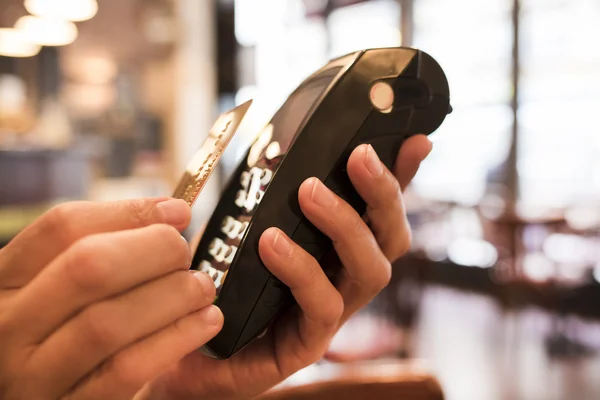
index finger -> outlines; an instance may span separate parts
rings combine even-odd
[[[70,202],[59,205],[44,214],[13,239],[0,253],[0,288],[9,289],[20,288],[33,279],[44,267],[78,240],[88,235],[140,228],[161,223],[170,225],[181,231],[189,224],[191,217],[191,210],[185,201],[177,199],[155,198],[151,199],[128,200],[109,202]]]

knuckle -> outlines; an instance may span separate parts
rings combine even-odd
[[[76,229],[78,221],[76,221],[76,217],[77,211],[81,208],[82,202],[70,202],[57,205],[48,210],[41,220],[43,230],[45,235],[66,244],[71,242],[77,239]]]
[[[178,272],[177,286],[181,291],[186,303],[194,306],[194,308],[200,308],[206,305],[214,299],[213,295],[216,289],[211,294],[197,278],[188,272],[182,272]],[[204,277],[208,279],[208,276]]]
[[[331,229],[331,239],[335,242],[345,242],[349,240],[352,240],[357,237],[361,237],[365,234],[370,232],[366,224],[355,210],[346,204],[345,207],[341,207],[340,209],[329,216],[327,222]]]
[[[185,321],[184,317],[179,319],[175,320],[169,328],[171,332],[176,336],[174,337],[182,338],[186,337],[186,334],[187,330],[185,325]]]
[[[283,359],[279,366],[283,374],[286,375],[299,370],[318,361],[321,357],[322,351],[314,346],[309,346],[301,339],[300,343],[287,351],[285,355],[277,355],[277,357]]]
[[[362,293],[366,296],[371,297],[376,295],[380,292],[390,283],[392,276],[392,272],[391,263],[382,256],[383,260],[377,262],[367,275],[361,274],[361,276],[353,277],[348,277],[360,291]]]
[[[392,271],[391,264],[389,261],[382,261],[381,264],[377,270],[377,273],[373,275],[371,282],[370,288],[370,292],[373,294],[379,293],[383,289],[390,283]]]
[[[311,256],[307,260],[303,260],[296,258],[299,262],[299,270],[303,272],[300,275],[299,284],[303,286],[314,285],[324,274],[320,266],[314,258]]]
[[[179,267],[184,265],[187,269],[191,257],[191,253],[189,245],[182,237],[179,231],[175,228],[169,225],[161,224],[157,224],[152,227],[152,232],[157,242],[168,248],[168,255],[169,253]]]
[[[171,247],[175,250],[179,250],[183,249],[185,244],[181,238],[180,232],[175,228],[169,225],[163,224],[156,224],[150,227],[152,233],[157,239]]]
[[[346,237],[360,237],[368,233],[371,236],[371,232],[368,228],[364,221],[354,212],[348,220],[346,226],[341,233]]]
[[[324,310],[322,318],[323,322],[326,326],[337,326],[338,322],[343,314],[344,308],[344,302],[343,298],[340,293],[336,291],[334,296],[330,300]]]
[[[190,326],[195,327],[201,327],[201,324],[196,324],[192,325],[185,323],[188,322],[185,318],[180,318],[174,322],[171,326],[172,332],[174,335],[176,337],[184,340],[190,337]],[[198,330],[193,332],[198,335],[196,336],[201,336],[203,332],[204,328],[203,326],[201,332],[199,328]]]
[[[113,343],[116,343],[116,333],[112,325],[108,322],[106,317],[107,315],[100,306],[92,306],[81,313],[79,317],[81,326],[81,330],[84,334],[83,336],[89,344],[91,348],[96,349],[96,351],[105,352],[112,350]]]
[[[80,240],[73,246],[67,261],[64,265],[64,271],[70,281],[79,289],[83,291],[92,290],[98,287],[102,287],[110,277],[108,269],[105,261],[106,259],[105,252],[101,249],[105,246],[91,235]]]
[[[403,239],[399,241],[399,247],[398,251],[397,258],[399,258],[405,255],[411,249],[413,240],[412,236],[412,232],[410,228],[407,228],[407,230]]]
[[[393,263],[405,255],[409,252],[412,246],[412,232],[410,228],[411,227],[407,227],[401,236],[401,237],[394,241],[394,245],[392,250],[388,256],[389,260]]]
[[[325,352],[325,348],[324,350],[321,345],[320,348],[304,352],[296,356],[298,360],[299,367],[295,369],[300,369],[313,364],[317,363],[322,357]]]
[[[155,224],[147,228],[151,233],[159,239],[163,241],[173,242],[180,235],[178,231],[173,227],[169,225],[163,224]],[[174,243],[169,243],[170,246]]]
[[[379,179],[381,179],[376,188],[373,189],[373,196],[370,197],[368,203],[368,207],[372,209],[377,209],[384,208],[384,209],[397,207],[402,201],[402,190],[400,184],[393,174],[389,171],[385,171],[385,174]]]
[[[136,389],[144,384],[144,378],[146,366],[134,357],[127,353],[123,352],[114,357],[107,366],[117,386],[127,390]]]
[[[132,220],[134,226],[138,226],[143,227],[151,224],[157,220],[157,212],[156,204],[142,199],[135,199],[126,203],[127,212]]]

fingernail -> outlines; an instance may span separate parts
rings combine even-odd
[[[336,203],[336,199],[333,193],[321,182],[315,178],[313,180],[313,186],[311,196],[311,200],[318,205],[322,207],[333,207]]]
[[[221,311],[217,306],[213,305],[207,307],[203,310],[201,315],[204,322],[213,325],[219,325],[223,318],[223,315]]]
[[[203,292],[208,295],[212,296],[216,290],[214,282],[210,276],[204,272],[200,271],[197,271],[192,274],[200,281],[200,282],[203,288]]]
[[[175,225],[181,224],[186,222],[188,212],[190,212],[188,204],[183,200],[179,199],[171,199],[157,204],[157,208],[163,220],[166,224]]]
[[[371,145],[367,145],[367,148],[365,152],[365,165],[372,176],[376,177],[381,175],[383,172],[383,165],[376,153]]]
[[[272,245],[274,249],[279,255],[286,256],[290,254],[291,250],[291,246],[286,237],[285,237],[278,229],[274,236]]]
[[[181,234],[181,238],[189,247],[189,243],[186,238],[182,235]]]
[[[190,246],[190,244],[185,237],[181,236],[182,240],[184,241],[187,246],[189,251],[188,252],[188,266],[190,265],[193,259],[193,254],[192,250]]]

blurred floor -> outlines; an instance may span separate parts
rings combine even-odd
[[[600,357],[592,352],[581,356],[561,357],[550,357],[548,349],[548,338],[552,337],[555,325],[552,315],[535,309],[506,313],[491,299],[481,295],[467,293],[441,287],[431,286],[425,290],[422,300],[419,320],[414,337],[416,347],[410,356],[424,359],[443,385],[448,400],[563,400],[568,399],[587,400],[600,399]],[[597,346],[600,339],[600,324],[573,321],[568,325],[582,348]]]

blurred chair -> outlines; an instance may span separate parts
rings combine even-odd
[[[414,362],[390,361],[375,361],[337,364],[322,364],[313,366],[301,371],[300,375],[260,397],[260,400],[310,400],[335,399],[356,400],[360,399],[395,400],[444,400],[444,395],[441,386],[436,378]]]

